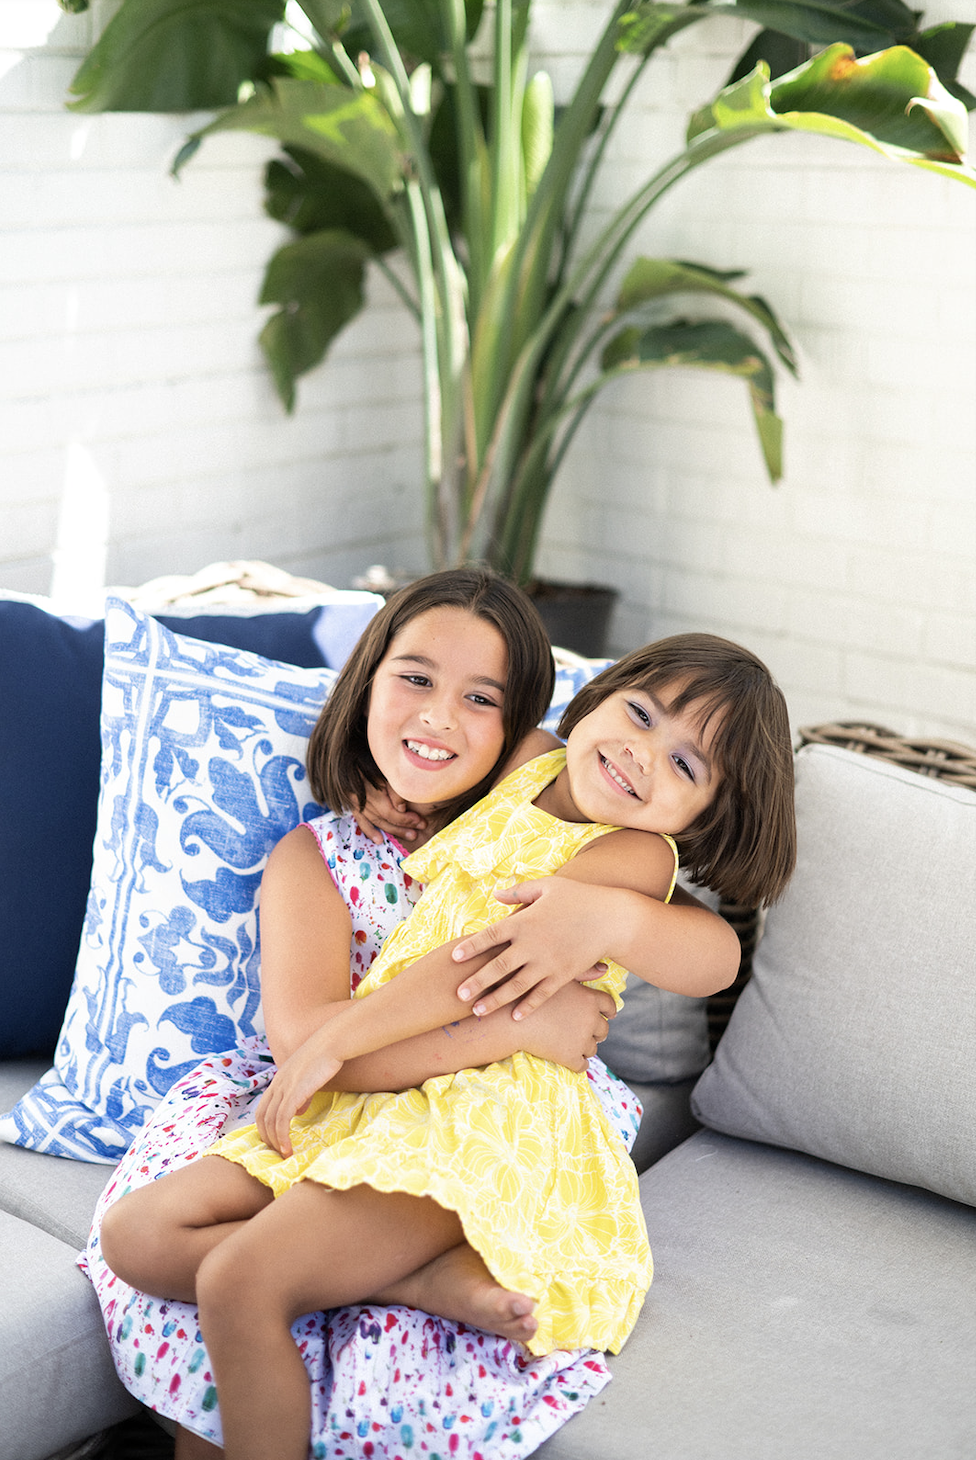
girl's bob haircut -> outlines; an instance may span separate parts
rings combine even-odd
[[[792,875],[796,854],[793,749],[785,699],[764,664],[751,652],[727,640],[705,633],[675,635],[633,652],[599,674],[576,695],[562,716],[557,733],[565,739],[581,720],[612,694],[639,689],[649,691],[672,712],[697,711],[701,732],[714,720],[717,726],[712,744],[721,778],[714,801],[690,827],[676,837],[682,864],[697,883],[712,888],[725,901],[751,907],[776,900]]]
[[[537,726],[551,704],[555,673],[550,643],[536,609],[525,593],[487,567],[466,566],[431,574],[396,592],[370,622],[340,673],[310,737],[307,758],[310,789],[317,800],[335,811],[349,812],[363,805],[369,786],[382,787],[384,780],[370,753],[367,737],[367,717],[373,676],[396,634],[415,618],[431,610],[454,606],[494,625],[507,646],[508,660],[507,686],[502,705],[503,741],[495,766],[479,784],[440,808],[438,826],[445,825],[487,793],[502,767],[528,732]]]

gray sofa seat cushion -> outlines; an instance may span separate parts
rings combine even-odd
[[[690,1098],[695,1081],[690,1079],[679,1083],[650,1085],[633,1081],[628,1082],[644,1109],[639,1130],[630,1154],[638,1173],[643,1172],[698,1129],[699,1125],[691,1113]]]
[[[138,1411],[138,1406],[116,1377],[95,1293],[75,1264],[75,1249],[9,1213],[0,1212],[0,1290],[3,1296],[0,1312],[0,1460],[39,1460]]]
[[[976,1205],[974,1033],[976,1028],[976,793],[835,747],[807,746],[797,756],[798,863],[783,900],[769,911],[751,982],[741,996],[715,1057],[695,1088],[692,1107],[703,1124],[729,1134],[792,1148]]]
[[[86,1245],[97,1200],[112,1174],[111,1169],[0,1144],[0,1209],[36,1226],[42,1231],[64,1243],[77,1255]]]
[[[806,1157],[701,1130],[641,1177],[642,1200],[656,1266],[655,1278],[633,1336],[612,1363],[613,1383],[537,1453],[540,1460],[847,1460],[970,1460],[976,1448],[976,1389],[973,1379],[976,1325],[976,1210],[928,1193]]]
[[[111,1169],[43,1154],[0,1142],[0,1209],[31,1223],[78,1252],[86,1245],[96,1202],[111,1176]],[[26,1061],[0,1062],[0,1109],[10,1108],[38,1079],[46,1067],[46,1061]]]

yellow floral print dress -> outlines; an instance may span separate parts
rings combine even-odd
[[[261,1141],[254,1126],[229,1135],[210,1149],[240,1164],[279,1195],[305,1178],[342,1190],[364,1183],[376,1189],[428,1196],[459,1215],[467,1238],[501,1286],[533,1295],[540,1328],[528,1346],[536,1354],[581,1347],[618,1351],[634,1325],[653,1273],[633,1164],[583,1074],[521,1052],[493,1065],[429,1079],[421,1088],[393,1094],[319,1093],[291,1126],[294,1154],[286,1161]],[[559,821],[532,804],[563,767],[566,753],[559,748],[520,767],[473,808],[406,860],[404,867],[426,887],[412,915],[391,934],[354,996],[366,996],[424,953],[508,915],[509,909],[492,896],[497,885],[549,875],[611,826]],[[619,1002],[626,973],[614,963],[597,983]]]

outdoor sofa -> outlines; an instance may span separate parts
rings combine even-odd
[[[635,1154],[657,1274],[635,1332],[613,1364],[614,1382],[536,1453],[558,1460],[973,1460],[976,1434],[976,762],[964,748],[901,740],[869,729],[820,732],[797,753],[798,869],[785,898],[769,911],[748,982],[751,924],[742,919],[745,985],[711,1062],[706,1004],[639,989],[604,1047],[608,1062],[637,1087],[646,1111]],[[78,944],[91,940],[86,908],[98,790],[102,623],[58,617],[46,604],[0,598],[0,888],[8,943],[0,959],[0,1111],[8,1111],[48,1068],[69,997]],[[75,1263],[111,1166],[2,1144],[0,1159],[0,1460],[46,1460],[125,1420],[138,1408],[115,1377],[94,1294]],[[319,605],[225,619],[167,619],[179,651],[168,665],[209,664],[200,635],[304,662],[296,695],[307,721],[322,661],[339,662],[372,607],[354,610],[333,598],[328,632]],[[119,787],[107,758],[125,748],[103,714],[102,800]],[[569,661],[558,692],[566,699],[593,669]],[[88,915],[113,895],[99,885],[99,839]],[[117,644],[105,678],[114,696],[122,681]],[[712,1002],[712,1044],[731,998]],[[152,1037],[165,1044],[170,1025],[155,1010]],[[155,743],[154,785],[170,772]],[[119,607],[109,624],[144,627]]]

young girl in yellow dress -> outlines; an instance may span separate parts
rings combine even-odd
[[[524,882],[557,875],[578,887],[616,888],[620,919],[599,984],[618,999],[626,963],[639,973],[644,956],[634,943],[633,894],[670,897],[681,843],[692,875],[739,902],[778,895],[793,865],[792,758],[785,707],[765,668],[748,652],[707,636],[683,636],[629,656],[597,679],[572,703],[560,727],[569,744],[517,768],[481,802],[409,860],[427,888],[412,916],[392,935],[351,1002],[343,1006],[280,1068],[258,1114],[257,1126],[223,1139],[212,1151],[226,1160],[200,1162],[156,1184],[160,1254],[133,1254],[132,1231],[102,1232],[107,1257],[133,1282],[174,1291],[165,1253],[181,1244],[203,1253],[182,1283],[193,1287],[220,1394],[226,1452],[234,1460],[307,1455],[309,1385],[289,1327],[305,1311],[383,1297],[457,1244],[469,1242],[499,1284],[534,1303],[533,1353],[564,1347],[620,1348],[635,1320],[652,1273],[633,1169],[581,1074],[526,1054],[426,1081],[422,1088],[381,1095],[330,1093],[347,1061],[465,1016],[452,948],[508,911],[494,897],[499,879]],[[435,763],[456,754],[447,725],[436,743],[411,736],[403,707],[384,691],[378,671],[370,705],[369,738]],[[503,640],[483,636],[480,681],[503,695],[508,673]],[[551,975],[532,992],[527,1004],[553,989]],[[475,1005],[476,1013],[504,995],[495,994]]]

